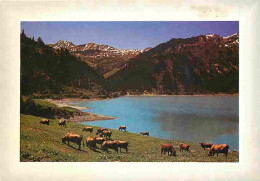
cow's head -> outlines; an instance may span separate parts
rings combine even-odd
[[[65,144],[66,139],[64,136],[62,139],[63,144],[64,142]]]
[[[208,156],[212,156],[213,155],[213,151],[210,149],[208,153]]]

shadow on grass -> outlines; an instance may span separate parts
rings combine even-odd
[[[80,151],[88,153],[87,152],[87,151],[80,149],[80,150],[77,148],[71,145],[67,145],[69,144],[66,145],[74,149]]]

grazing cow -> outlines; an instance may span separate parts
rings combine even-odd
[[[107,130],[104,131],[100,133],[100,137],[106,137],[107,139],[107,136],[110,140],[112,133],[111,131],[105,131]]]
[[[103,132],[104,131],[108,131],[108,129],[106,128],[98,128],[97,133],[96,131],[96,135],[97,135]]]
[[[68,144],[69,145],[70,145],[69,143],[70,141],[75,143],[79,145],[79,149],[78,147],[79,151],[81,147],[81,143],[83,136],[81,135],[76,134],[72,133],[68,133],[62,138],[62,142],[65,143],[66,143],[67,140]]]
[[[161,156],[162,156],[163,151],[165,156],[165,152],[168,152],[168,155],[176,156],[176,152],[173,147],[172,144],[166,143],[168,144],[162,144],[161,147]]]
[[[125,152],[128,152],[128,145],[129,145],[128,141],[121,141],[115,140],[115,141],[118,145],[119,149],[120,147],[120,151],[121,153],[121,148],[123,148],[127,151]]]
[[[104,141],[102,145],[101,144],[102,149],[108,152],[108,148],[111,149],[115,150],[116,153],[118,153],[118,146],[117,142],[113,141]]]
[[[66,128],[66,121],[64,119],[60,119],[58,123],[59,126],[65,126]]]
[[[149,132],[140,132],[140,134],[149,136]]]
[[[125,130],[126,132],[126,126],[120,126],[119,129],[120,131]]]
[[[229,147],[229,145],[225,144],[221,144],[219,145],[212,145],[208,153],[208,156],[214,156],[214,155],[216,152],[218,157],[218,153],[224,153],[226,155],[226,159],[228,154],[228,149],[230,149],[232,151]]]
[[[200,144],[202,148],[204,148],[205,151],[205,148],[212,148],[210,147],[214,144],[210,143],[198,143]]]
[[[43,119],[38,123],[49,125],[50,121],[47,119]]]
[[[93,132],[93,128],[88,126],[86,127],[85,127],[81,130],[84,131],[92,133]]]
[[[180,146],[180,152],[184,151],[189,152],[189,150],[190,146],[183,143],[181,143]]]
[[[94,137],[87,137],[86,140],[86,146],[92,148],[96,148],[96,138]],[[83,145],[84,145],[84,144],[83,143]]]
[[[103,142],[108,140],[105,138],[96,137],[96,143],[102,145]]]

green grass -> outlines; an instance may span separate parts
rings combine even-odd
[[[111,149],[108,153],[101,150],[99,145],[97,145],[98,148],[94,151],[87,147],[82,146],[81,151],[77,150],[78,146],[72,142],[70,146],[61,142],[61,138],[68,132],[72,132],[83,135],[84,141],[87,136],[96,136],[95,133],[98,127],[93,127],[94,129],[93,133],[87,133],[81,131],[84,126],[73,122],[68,122],[66,127],[59,127],[56,119],[51,119],[50,126],[38,123],[43,118],[34,116],[21,114],[20,133],[20,161],[39,161],[60,162],[58,161],[67,162],[109,162],[107,161],[113,162],[117,161],[122,162],[238,162],[239,157],[237,152],[229,152],[227,160],[224,155],[220,154],[219,156],[209,157],[207,155],[207,150],[203,150],[199,145],[193,143],[177,140],[168,141],[161,139],[152,137],[144,136],[137,134],[121,131],[111,129],[112,133],[112,139],[125,140],[129,142],[129,151],[127,154],[123,148],[121,153],[117,154]],[[162,143],[172,143],[177,151],[177,157],[170,156],[166,155],[160,156],[160,147]],[[182,142],[191,145],[191,152],[186,154],[185,153],[181,153],[177,147]]]

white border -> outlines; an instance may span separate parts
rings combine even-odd
[[[258,102],[260,90],[258,82],[260,66],[259,55],[260,47],[258,34],[260,27],[259,19],[260,5],[259,0],[243,1],[176,1],[172,0],[164,1],[122,1],[108,0],[106,1],[87,1],[42,2],[2,1],[0,4],[0,24],[1,29],[0,36],[1,58],[0,62],[1,86],[0,98],[1,102],[0,145],[1,154],[0,171],[0,179],[5,180],[47,180],[55,180],[59,179],[66,180],[141,180],[170,180],[174,179],[181,180],[258,180],[260,179],[259,168],[259,119],[260,105]],[[194,20],[207,21],[215,21],[228,20],[239,21],[240,27],[240,87],[239,98],[240,110],[239,115],[240,123],[239,127],[240,131],[240,154],[239,163],[125,163],[92,163],[88,162],[78,163],[20,163],[19,150],[20,117],[19,98],[20,89],[19,84],[20,61],[19,48],[20,21],[33,21],[31,20],[44,21],[136,21],[190,21]]]

